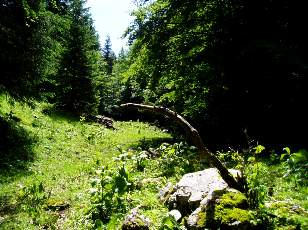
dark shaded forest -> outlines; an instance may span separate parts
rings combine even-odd
[[[216,147],[232,145],[236,146],[247,142],[245,132],[252,138],[264,144],[276,147],[291,145],[298,148],[306,146],[307,141],[307,122],[304,111],[307,97],[307,36],[303,28],[306,17],[303,6],[297,2],[268,0],[262,1],[193,1],[176,0],[172,1],[139,2],[139,8],[133,12],[135,20],[128,28],[126,32],[131,44],[129,51],[123,51],[116,57],[112,50],[110,39],[100,48],[92,20],[82,1],[1,1],[1,90],[9,93],[19,99],[40,98],[56,104],[57,107],[77,114],[88,113],[115,113],[114,106],[124,102],[134,102],[154,104],[169,107],[182,114],[200,130],[209,146]]]

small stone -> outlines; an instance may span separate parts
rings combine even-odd
[[[138,208],[135,208],[131,210],[129,215],[127,215],[124,221],[122,226],[122,230],[148,230],[150,226],[151,223],[149,219],[143,215],[140,215],[138,211]]]
[[[182,215],[181,214],[178,210],[174,209],[175,210],[171,210],[168,214],[174,217],[174,218],[177,222],[181,219]]]
[[[170,182],[168,182],[166,186],[162,189],[159,191],[159,196],[162,202],[172,191],[173,193],[173,184]]]

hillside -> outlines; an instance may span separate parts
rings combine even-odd
[[[103,165],[111,161],[112,157],[119,155],[121,150],[154,140],[167,139],[171,138],[170,134],[164,133],[160,130],[147,124],[139,122],[115,122],[115,130],[110,130],[98,124],[85,122],[81,119],[58,113],[48,113],[48,104],[34,103],[31,107],[17,102],[9,102],[3,94],[0,99],[1,136],[7,125],[6,121],[9,121],[9,135],[6,139],[9,149],[0,149],[1,170],[0,175],[0,229],[31,229],[57,226],[62,229],[66,226],[78,226],[77,220],[84,215],[84,208],[90,204],[90,180],[98,166]],[[63,207],[61,212],[53,210],[53,206]]]

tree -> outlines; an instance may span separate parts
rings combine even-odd
[[[0,3],[0,51],[1,72],[0,85],[0,91],[5,90],[10,92],[13,97],[22,98],[29,96],[33,96],[37,92],[36,87],[39,79],[31,74],[35,64],[35,45],[32,39],[37,31],[38,19],[41,3],[40,1],[19,1],[5,0]]]
[[[104,46],[102,50],[104,59],[107,65],[106,64],[107,75],[111,75],[113,70],[114,63],[116,58],[114,52],[112,50],[112,46],[110,36],[107,36],[106,40],[105,41]]]
[[[127,32],[132,43],[131,50],[131,64],[127,74],[130,81],[141,88],[143,100],[162,105],[172,108],[188,117],[194,123],[200,125],[199,130],[208,130],[207,140],[213,143],[235,144],[246,141],[242,130],[247,129],[251,136],[265,143],[274,144],[305,144],[306,142],[298,130],[300,126],[308,129],[308,123],[302,112],[294,113],[294,111],[301,111],[305,104],[304,98],[307,98],[307,45],[304,41],[307,37],[299,26],[307,15],[303,11],[303,4],[277,0],[253,1],[211,0],[207,1],[196,0],[193,4],[187,0],[159,0],[155,1],[145,1],[134,14],[136,18],[134,22]]]
[[[90,16],[87,9],[84,8],[84,0],[73,0],[70,6],[71,17],[72,21],[70,29],[70,36],[68,39],[68,47],[63,57],[60,70],[58,76],[59,87],[57,105],[63,109],[77,114],[90,113],[96,113],[98,102],[98,94],[96,88],[96,83],[97,79],[101,73],[99,67],[100,59],[98,38],[94,30]]]
[[[66,0],[52,1],[42,1],[1,1],[0,6],[1,15],[0,22],[0,48],[1,46],[0,60],[3,67],[1,71],[0,88],[8,92],[16,98],[30,99],[28,97],[45,97],[46,93],[53,93],[54,89],[53,78],[57,72],[65,44],[66,37],[69,27],[69,21],[67,17],[67,11],[68,3]]]

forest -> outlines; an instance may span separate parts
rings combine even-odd
[[[283,0],[134,0],[135,8],[131,13],[134,19],[123,33],[129,44],[117,54],[113,51],[110,36],[101,44],[85,0],[0,0],[0,229],[118,229],[129,230],[148,229],[152,230],[185,229],[308,229],[308,122],[305,110],[308,97],[308,36],[304,30],[308,17],[303,2]]]

